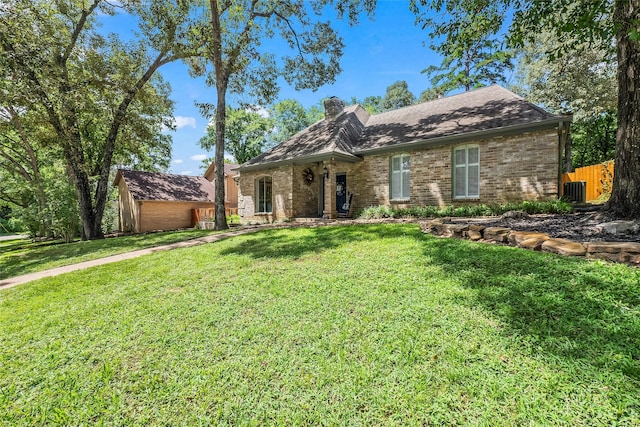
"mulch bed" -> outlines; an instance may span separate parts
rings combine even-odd
[[[620,234],[611,234],[597,227],[600,224],[609,222],[613,220],[601,212],[594,211],[592,212],[578,212],[570,214],[560,214],[528,215],[522,212],[512,216],[507,214],[496,218],[483,218],[463,219],[467,223],[475,223],[488,227],[503,227],[519,231],[533,231],[546,233],[553,238],[561,238],[579,242],[599,241],[622,242],[640,242],[640,230],[634,233]],[[452,218],[448,222],[458,222],[463,220]]]

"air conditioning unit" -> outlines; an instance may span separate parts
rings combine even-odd
[[[563,196],[568,200],[573,202],[582,203],[586,203],[586,181],[576,181],[574,182],[568,182],[564,183]]]

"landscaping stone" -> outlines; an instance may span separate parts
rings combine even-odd
[[[619,253],[623,252],[636,254],[640,254],[640,243],[630,242],[589,242],[584,244],[587,248],[587,252],[592,253],[604,252],[605,253]]]
[[[462,224],[447,224],[443,226],[444,233],[442,234],[447,237],[460,238],[464,237],[463,233],[468,230],[469,226]]]
[[[536,251],[540,251],[542,247],[542,245],[545,241],[549,240],[549,237],[543,238],[537,237],[534,237],[524,240],[516,245],[520,248],[528,249]]]
[[[500,227],[488,227],[484,229],[484,239],[489,240],[495,241],[500,243],[504,243],[508,242],[508,236],[512,229]]]
[[[438,219],[420,222],[420,225],[422,232],[427,233],[439,235],[442,233],[443,225],[442,220]]]
[[[585,246],[579,243],[564,239],[551,238],[543,242],[541,246],[542,250],[567,256],[584,256],[587,252]]]
[[[597,259],[640,266],[640,242],[634,241],[636,237],[632,234],[618,234],[626,241],[605,241],[597,240],[580,243],[573,240],[556,237],[550,237],[556,232],[539,232],[534,229],[516,230],[506,227],[480,225],[476,220],[470,223],[460,219],[439,218],[433,220],[420,222],[421,231],[448,237],[463,238],[476,241],[483,240],[509,244],[520,248],[538,251],[542,250],[566,256],[585,256],[589,258]],[[640,222],[628,221],[616,221],[604,224],[609,229],[634,233],[633,224],[640,224]],[[518,211],[514,211],[508,216],[519,217]],[[570,216],[564,216],[559,226],[565,222]],[[578,233],[578,237],[586,238],[589,234],[582,234]],[[589,224],[588,228],[596,230],[595,224]],[[599,239],[605,236],[594,236]]]
[[[523,241],[531,239],[536,239],[542,242],[549,239],[550,237],[548,234],[544,233],[524,231],[513,231],[509,234],[508,239],[509,243],[516,245],[520,245]]]
[[[607,233],[615,235],[624,234],[630,234],[637,233],[640,229],[640,224],[636,221],[632,221],[618,220],[599,224],[595,226],[598,229]]]
[[[464,234],[467,239],[475,241],[480,240],[483,238],[483,232],[485,227],[477,225],[471,225],[468,228],[468,229]]]
[[[528,219],[531,217],[526,212],[518,210],[514,210],[512,211],[508,211],[501,215],[501,219]]]

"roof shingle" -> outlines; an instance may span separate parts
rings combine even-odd
[[[360,160],[362,154],[391,149],[397,145],[402,145],[404,149],[411,149],[404,144],[420,143],[445,137],[472,135],[478,133],[507,131],[515,127],[543,125],[553,126],[556,121],[564,118],[549,113],[498,85],[491,86],[371,116],[359,105],[348,106],[334,121],[322,120],[303,130],[286,141],[240,166],[238,170],[268,167],[278,163],[318,161],[331,157],[338,157],[342,160],[353,161]]]
[[[202,176],[189,176],[149,172],[126,170],[119,170],[116,177],[116,185],[119,181],[120,177],[124,180],[134,199],[140,201],[173,201],[196,202],[214,202],[214,188],[212,183]]]

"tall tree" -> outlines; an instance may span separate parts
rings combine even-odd
[[[403,80],[394,82],[393,84],[387,87],[385,95],[381,102],[381,106],[384,111],[392,110],[408,106],[413,105],[415,101],[415,95],[409,91],[407,82]]]
[[[512,53],[497,36],[501,28],[501,9],[499,3],[486,0],[428,0],[417,1],[413,0],[410,7],[416,15],[416,24],[430,29],[431,49],[443,56],[443,61],[439,66],[431,65],[422,71],[429,77],[434,90],[444,93],[463,87],[465,91],[490,84],[505,81],[505,73],[513,68]],[[447,19],[443,20],[438,19],[440,12],[445,12]],[[430,5],[426,11],[420,6]],[[425,97],[433,95],[428,92]]]
[[[255,109],[247,108],[234,109],[228,107],[226,117],[225,139],[224,143],[226,152],[232,155],[237,163],[244,163],[256,156],[262,153],[268,142],[273,128],[273,121],[263,115],[259,114]],[[216,149],[216,135],[214,126],[209,126],[205,137],[201,138],[199,142],[202,148],[206,150]]]
[[[298,132],[312,124],[313,122],[302,105],[297,100],[291,99],[285,99],[274,104],[268,110],[274,126],[274,131],[269,145],[273,146],[285,141]]]
[[[122,130],[133,123],[131,114],[139,100],[144,99],[156,72],[163,65],[194,53],[188,49],[191,23],[190,3],[161,0],[152,2],[122,1],[117,7],[137,17],[140,36],[135,40],[122,44],[114,34],[107,39],[98,34],[95,28],[97,14],[113,14],[116,7],[106,0],[79,2],[72,0],[11,0],[0,14],[0,61],[7,66],[2,69],[2,79],[12,82],[12,94],[18,94],[29,101],[25,108],[36,106],[43,111],[47,124],[55,135],[55,142],[61,148],[69,175],[76,190],[82,224],[83,238],[92,239],[104,237],[101,227],[110,181],[109,177],[114,156],[126,148]],[[159,126],[156,116],[145,118],[152,122],[146,126]]]
[[[216,88],[216,103],[205,107],[205,112],[214,110],[215,141],[224,141],[225,133],[228,92],[245,94],[254,98],[251,103],[259,105],[269,104],[278,93],[277,77],[281,76],[297,89],[316,89],[325,83],[332,82],[340,71],[339,61],[344,46],[341,39],[328,22],[313,21],[313,15],[319,16],[326,5],[334,5],[339,18],[348,17],[351,23],[355,23],[362,9],[372,13],[376,0],[351,1],[347,0],[296,0],[284,2],[270,0],[259,2],[255,0],[228,1],[208,0],[210,25],[200,31],[206,38],[207,57],[213,69],[208,73],[207,82]],[[224,202],[224,143],[217,143],[215,154],[216,176],[215,201],[215,229],[227,229]],[[274,54],[264,47],[264,40],[279,38],[291,49],[292,55],[277,59]],[[203,71],[202,63],[193,67],[196,73]]]
[[[538,34],[546,30],[554,32],[559,40],[563,41],[557,50],[546,53],[552,58],[574,51],[579,51],[579,44],[586,43],[588,47],[596,45],[605,48],[615,39],[617,67],[617,121],[618,125],[616,138],[615,171],[612,193],[606,207],[609,213],[618,217],[640,217],[640,89],[640,32],[639,28],[640,0],[496,0],[491,3],[502,7],[502,12],[495,15],[496,25],[502,27],[509,9],[515,12],[510,29],[510,43],[514,46],[521,46],[525,40],[532,40]],[[457,6],[469,2],[481,10],[491,4],[487,0],[445,0]],[[432,5],[441,11],[444,0],[413,0],[413,7]]]
[[[518,55],[518,64],[514,89],[531,101],[555,113],[571,112],[573,116],[570,150],[566,150],[566,172],[572,171],[572,167],[578,167],[609,160],[614,152],[616,123],[615,114],[617,102],[615,52],[612,47],[613,41],[607,49],[596,46],[588,48],[584,43],[575,50],[554,58],[549,57],[548,52],[557,51],[567,38],[561,42],[554,33],[546,31],[536,35],[535,40],[526,42]]]

